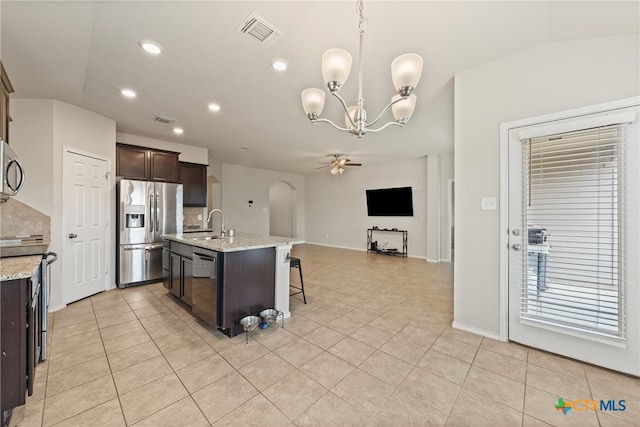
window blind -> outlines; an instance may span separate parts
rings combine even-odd
[[[624,230],[624,146],[626,124],[617,124],[522,140],[523,218],[533,236],[524,239],[521,292],[521,318],[599,334],[621,338],[625,337],[623,244]]]

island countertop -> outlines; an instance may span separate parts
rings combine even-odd
[[[232,252],[263,248],[304,243],[304,240],[296,238],[288,237],[250,234],[237,232],[234,237],[213,238],[209,240],[205,240],[206,237],[218,236],[218,233],[197,233],[169,234],[161,236],[165,239],[201,248],[222,252]]]

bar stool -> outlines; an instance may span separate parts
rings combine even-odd
[[[303,279],[301,266],[301,262],[300,258],[290,257],[290,268],[297,268],[299,272],[301,285],[300,287],[294,286],[290,284],[290,288],[291,287],[298,290],[297,292],[291,293],[290,292],[290,296],[296,295],[302,293],[304,302],[305,305],[306,303],[306,295],[305,295]]]

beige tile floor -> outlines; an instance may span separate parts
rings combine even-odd
[[[247,345],[243,336],[230,339],[217,332],[210,332],[165,293],[161,283],[107,292],[72,304],[53,315],[49,360],[38,365],[35,393],[13,415],[11,425],[36,426],[202,426],[281,426],[442,426],[623,426],[640,425],[640,380],[513,344],[500,342],[450,328],[453,303],[452,266],[311,245],[299,245],[293,253],[302,259],[308,304],[303,305],[301,295],[291,297],[292,318],[282,327],[253,331]],[[573,412],[565,416],[554,408],[559,396],[568,399],[626,399],[626,412]]]

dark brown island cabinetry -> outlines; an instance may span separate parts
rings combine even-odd
[[[164,246],[163,256],[165,271],[164,287],[175,297],[188,305],[194,314],[211,326],[231,337],[243,332],[239,321],[242,317],[258,313],[265,309],[274,307],[275,295],[275,251],[273,247],[227,252],[220,252],[166,240]]]
[[[10,120],[9,109],[9,94],[14,92],[13,88],[10,82],[3,65],[0,62],[1,84],[0,82],[1,87],[0,116],[0,139],[7,142],[9,139],[9,124]]]
[[[168,151],[147,148],[118,143],[116,146],[116,175],[123,178],[151,181],[174,182],[178,182],[178,175],[179,163],[178,159],[179,153]]]
[[[183,185],[183,206],[188,207],[207,207],[207,165],[193,163],[181,162],[179,164],[179,180]]]
[[[192,247],[174,242],[168,245],[166,241],[164,247],[165,253],[163,254],[167,259],[169,272],[165,272],[164,285],[169,291],[173,295],[191,307],[192,301],[192,282],[193,274]]]

